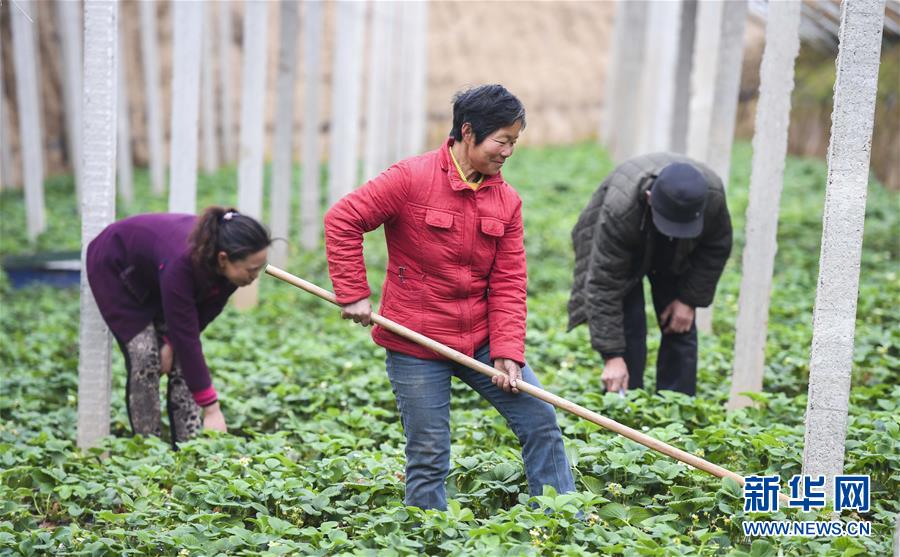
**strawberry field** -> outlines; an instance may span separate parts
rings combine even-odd
[[[873,182],[869,188],[845,472],[872,476],[871,511],[859,517],[845,511],[840,519],[871,521],[871,537],[747,539],[740,524],[755,517],[744,513],[741,488],[690,468],[568,414],[558,413],[579,492],[529,498],[516,438],[493,408],[459,382],[454,382],[450,508],[444,513],[403,506],[403,433],[384,366],[384,351],[370,341],[367,330],[341,320],[335,307],[267,276],[261,278],[259,307],[243,314],[230,308],[204,332],[204,347],[222,402],[230,434],[206,434],[173,452],[165,440],[131,437],[124,405],[124,368],[120,352],[114,351],[112,436],[98,448],[83,453],[75,448],[79,304],[77,289],[12,289],[4,274],[0,286],[0,555],[409,555],[889,555],[900,499],[900,279],[898,272],[900,223],[897,196]],[[713,335],[701,337],[698,397],[637,391],[624,398],[601,392],[599,356],[591,350],[585,327],[565,333],[572,261],[569,233],[582,207],[613,163],[594,145],[518,150],[503,173],[523,196],[529,272],[528,360],[548,390],[741,474],[799,474],[802,457],[812,311],[816,287],[826,166],[821,160],[788,159],[769,327],[765,394],[755,395],[756,407],[726,414],[751,154],[749,144],[736,145],[728,199],[735,226],[735,248],[718,290]],[[57,177],[46,182],[49,229],[38,241],[39,250],[78,249],[80,227],[71,178]],[[24,206],[20,191],[0,196],[0,256],[26,252]],[[199,178],[197,207],[236,199],[234,169]],[[301,253],[293,241],[288,271],[329,288],[324,253]],[[386,257],[383,239],[377,231],[365,243],[370,285],[380,288]],[[166,209],[166,200],[150,196],[146,174],[137,174],[138,202],[119,209],[119,216]],[[828,520],[831,513],[785,510],[758,519]],[[651,386],[658,335],[650,333],[648,375]]]

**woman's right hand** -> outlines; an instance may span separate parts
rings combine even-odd
[[[342,307],[341,316],[345,319],[351,319],[355,322],[368,327],[371,323],[372,308],[368,298],[364,298],[355,302],[341,306]]]
[[[211,405],[204,407],[203,425],[204,429],[219,431],[225,433],[227,432],[227,428],[224,416],[221,411],[219,403],[218,401]]]

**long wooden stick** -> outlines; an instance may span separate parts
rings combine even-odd
[[[545,390],[522,381],[517,381],[518,390],[553,405],[656,451],[720,478],[729,477],[743,486],[745,482],[742,476],[706,460],[665,443]],[[491,377],[504,374],[496,369],[444,345],[374,312],[371,314],[372,322],[398,335],[402,336],[427,348],[448,359],[468,367],[478,372]],[[339,305],[333,293],[272,265],[267,265],[265,272],[272,276],[306,291],[334,304]],[[780,491],[778,495],[785,502],[790,499]]]

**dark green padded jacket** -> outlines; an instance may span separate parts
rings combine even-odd
[[[650,208],[645,195],[660,171],[673,162],[691,163],[707,180],[709,189],[702,234],[696,239],[677,239],[671,270],[678,277],[677,296],[682,302],[695,307],[704,307],[712,303],[717,283],[731,251],[732,241],[732,227],[721,179],[705,165],[683,156],[669,153],[655,153],[632,158],[622,163],[602,182],[581,214],[572,232],[572,240],[575,253],[574,281],[568,306],[569,330],[583,323],[588,322],[592,347],[606,357],[624,352],[623,301],[628,291],[637,284],[650,269],[653,259],[654,230]]]

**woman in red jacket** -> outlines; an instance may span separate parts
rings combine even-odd
[[[450,439],[450,378],[456,376],[488,400],[507,420],[520,441],[531,494],[541,495],[544,485],[551,485],[560,493],[575,489],[553,406],[518,392],[517,381],[541,385],[525,362],[524,343],[526,320],[526,267],[520,197],[499,173],[525,125],[525,111],[519,100],[501,85],[484,85],[460,93],[454,98],[452,135],[440,149],[399,162],[335,204],[324,217],[329,270],[343,317],[368,326],[372,309],[362,250],[363,234],[384,225],[389,255],[380,311],[386,317],[503,371],[505,375],[492,379],[439,356],[376,325],[372,339],[387,350],[386,367],[396,397],[406,437],[406,504],[426,508],[446,509],[445,479],[449,471]]]

